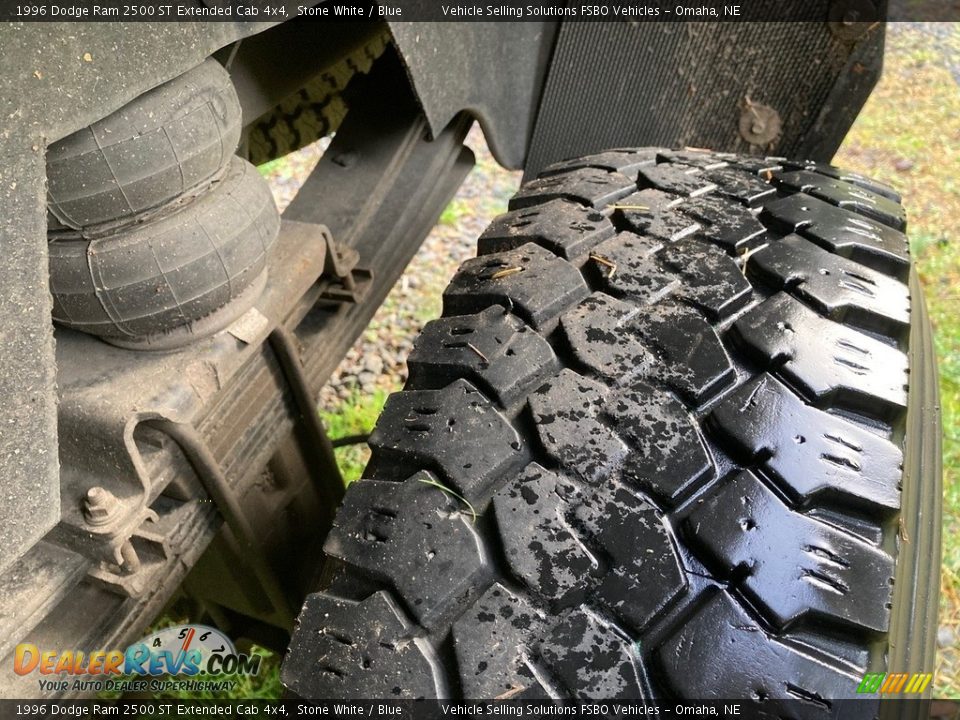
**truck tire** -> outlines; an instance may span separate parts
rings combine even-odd
[[[100,238],[56,238],[49,243],[50,285],[53,298],[53,319],[65,326],[95,335],[119,346],[149,349],[167,349],[188,343],[222,328],[256,301],[266,280],[267,254],[279,231],[280,217],[268,185],[251,164],[233,155],[226,175],[198,197],[185,197],[169,205],[167,213],[142,224],[124,227]]]
[[[827,165],[692,151],[618,150],[555,165],[524,186],[479,239],[478,257],[464,262],[444,294],[443,318],[427,324],[409,359],[409,381],[388,403],[369,442],[373,453],[363,480],[350,485],[324,548],[336,566],[329,587],[307,597],[281,673],[288,690],[303,698],[597,698],[793,700],[812,712],[829,710],[833,698],[854,696],[864,672],[931,671],[937,596],[939,493],[935,372],[922,299],[911,278],[904,214],[892,189]]]
[[[249,124],[246,147],[248,159],[258,166],[295,151],[336,131],[346,114],[347,105],[342,93],[356,76],[368,74],[376,61],[389,46],[390,35],[384,30],[362,38],[356,46],[312,78],[309,83]]]
[[[130,218],[158,207],[206,183],[225,170],[236,149],[241,130],[241,110],[236,92],[228,73],[214,60],[210,59],[184,74],[138,97],[111,115],[51,145],[47,155],[48,199],[48,225],[51,230],[76,229]]]

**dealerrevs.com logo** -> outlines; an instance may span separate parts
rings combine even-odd
[[[14,654],[14,672],[22,676],[37,674],[40,690],[52,693],[114,690],[122,692],[176,690],[230,691],[236,687],[238,677],[256,675],[260,669],[261,656],[241,654],[236,651],[232,641],[216,629],[200,625],[181,625],[161,630],[142,639],[123,650],[101,650],[91,651],[42,649],[31,643],[18,644]]]

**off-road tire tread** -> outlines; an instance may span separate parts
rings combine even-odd
[[[388,47],[390,39],[385,31],[369,38],[322,70],[303,87],[282,100],[279,104],[251,122],[246,144],[248,159],[257,166],[286,155],[336,131],[346,115],[348,108],[343,92],[355,76],[369,73],[374,63]]]
[[[287,688],[303,697],[344,697],[397,676],[390,696],[755,698],[799,700],[812,713],[828,710],[832,698],[852,695],[863,671],[883,669],[895,564],[907,382],[908,258],[900,200],[890,188],[822,164],[655,149],[617,150],[552,166],[523,188],[479,240],[480,256],[463,264],[444,295],[443,318],[427,325],[410,358],[410,377],[403,391],[390,397],[370,443],[374,455],[363,480],[351,486],[325,547],[343,573],[306,606],[390,598],[404,625],[389,643],[406,649],[415,637],[438,682],[402,684],[408,661],[384,645],[340,675],[314,672],[338,647],[323,636],[325,624],[349,622],[334,607],[324,619],[302,615],[282,672]],[[335,642],[368,645],[368,631],[362,627]]]

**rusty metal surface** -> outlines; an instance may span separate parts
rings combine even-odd
[[[151,422],[166,420],[201,429],[203,443],[219,452],[217,459],[272,455],[293,426],[295,418],[289,409],[291,389],[282,383],[269,386],[271,353],[265,341],[270,332],[285,323],[295,327],[309,306],[300,302],[305,296],[320,291],[327,281],[320,281],[330,234],[320,226],[286,222],[272,257],[268,289],[237,326],[258,318],[259,331],[240,340],[229,330],[181,351],[166,353],[136,352],[113,347],[91,337],[68,330],[58,330],[57,357],[59,372],[62,498],[62,519],[58,526],[0,578],[0,655],[8,655],[19,638],[62,646],[65,641],[82,644],[85,638],[95,638],[98,648],[125,638],[127,630],[136,631],[164,603],[220,525],[213,505],[209,502],[191,465],[170,439],[149,426]],[[116,498],[116,506],[106,519],[90,517],[88,491],[94,485]],[[231,489],[238,499],[250,491],[265,461],[231,477]],[[216,423],[224,406],[247,407],[248,424]],[[31,684],[0,687],[0,694],[9,697],[37,694],[34,680]],[[285,421],[271,422],[279,414]]]

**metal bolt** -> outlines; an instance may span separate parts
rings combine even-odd
[[[831,33],[841,41],[849,43],[855,42],[865,35],[880,18],[877,8],[872,0],[834,0],[828,11],[828,26]]]
[[[141,568],[141,561],[132,543],[129,539],[121,547],[121,554],[122,562],[121,569],[127,574],[135,574]]]
[[[745,97],[745,105],[738,124],[740,134],[742,138],[752,145],[764,147],[769,145],[777,140],[781,131],[782,123],[779,113],[771,107]]]
[[[108,490],[99,486],[94,486],[87,491],[84,501],[83,510],[88,524],[96,526],[107,524],[115,517],[120,507],[119,500]]]

